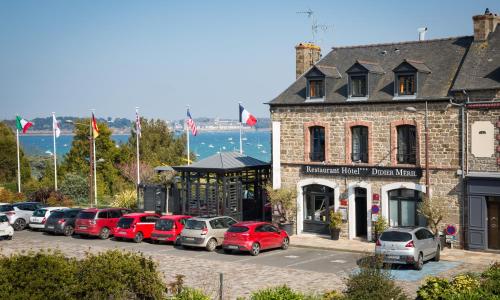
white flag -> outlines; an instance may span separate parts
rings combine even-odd
[[[53,117],[53,129],[55,132],[55,134],[57,138],[59,137],[61,132],[60,129],[58,122],[54,114]]]

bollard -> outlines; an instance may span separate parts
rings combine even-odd
[[[220,273],[220,279],[219,294],[219,299],[222,300],[223,298],[223,273]]]

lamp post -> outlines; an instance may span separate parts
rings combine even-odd
[[[429,199],[430,197],[430,187],[429,166],[429,139],[428,118],[428,108],[427,101],[425,101],[425,111],[424,113],[420,112],[414,107],[406,107],[405,110],[406,111],[422,115],[424,115],[425,119],[424,123],[425,137],[425,168],[426,178],[425,182],[426,186],[426,194]]]

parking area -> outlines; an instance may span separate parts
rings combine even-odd
[[[89,238],[56,236],[26,230],[17,233],[12,241],[0,241],[0,252],[6,254],[30,249],[34,250],[50,248],[56,248],[69,255],[77,257],[84,256],[86,251],[94,252],[103,251],[107,249],[119,249],[131,251],[139,251],[154,258],[165,275],[167,281],[172,280],[176,274],[185,275],[187,285],[203,289],[208,292],[213,292],[217,289],[219,273],[224,273],[226,294],[232,299],[238,296],[247,295],[253,290],[276,285],[286,284],[298,290],[319,292],[334,289],[341,290],[344,286],[344,278],[358,269],[357,262],[364,254],[340,251],[292,247],[287,250],[264,251],[260,255],[255,257],[245,253],[225,254],[220,248],[213,252],[208,252],[203,249],[185,249],[166,244],[136,243],[124,241],[104,240]],[[443,261],[426,263],[423,271],[415,271],[408,267],[393,269],[391,273],[409,293],[414,294],[417,287],[425,276],[436,275],[448,275],[466,270],[474,271],[474,266],[463,263]]]

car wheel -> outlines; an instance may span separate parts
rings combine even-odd
[[[250,253],[253,256],[257,256],[260,252],[260,245],[257,243],[253,243],[251,248]]]
[[[20,218],[16,220],[13,225],[14,230],[19,231],[21,231],[25,229],[26,225],[26,221],[23,219]]]
[[[105,228],[102,228],[99,234],[99,238],[104,240],[108,238],[109,238],[110,234],[110,230],[108,228],[104,227]]]
[[[415,263],[414,268],[417,270],[422,270],[423,266],[423,257],[422,253],[420,253],[416,262]]]
[[[112,238],[116,241],[122,241],[122,238],[120,237],[114,237]]]
[[[231,254],[232,252],[232,250],[230,249],[223,249],[223,252],[227,254]]]
[[[8,237],[7,235],[6,240],[12,240],[13,238],[13,236],[11,235],[9,236]]]
[[[206,250],[210,252],[212,252],[216,249],[217,245],[217,241],[213,238],[212,238],[207,242],[206,246]]]
[[[288,249],[289,245],[289,238],[287,237],[286,236],[283,240],[281,247],[281,249],[285,250]]]
[[[63,234],[66,236],[72,236],[74,232],[74,230],[73,226],[69,225],[65,226],[63,230]]]
[[[177,236],[174,243],[174,246],[180,246],[181,244],[181,240],[180,236]]]
[[[441,261],[440,260],[440,247],[438,246],[436,251],[435,256],[433,260],[437,262]]]
[[[142,233],[140,232],[139,232],[134,236],[133,241],[136,243],[141,243],[143,241],[144,237]]]

